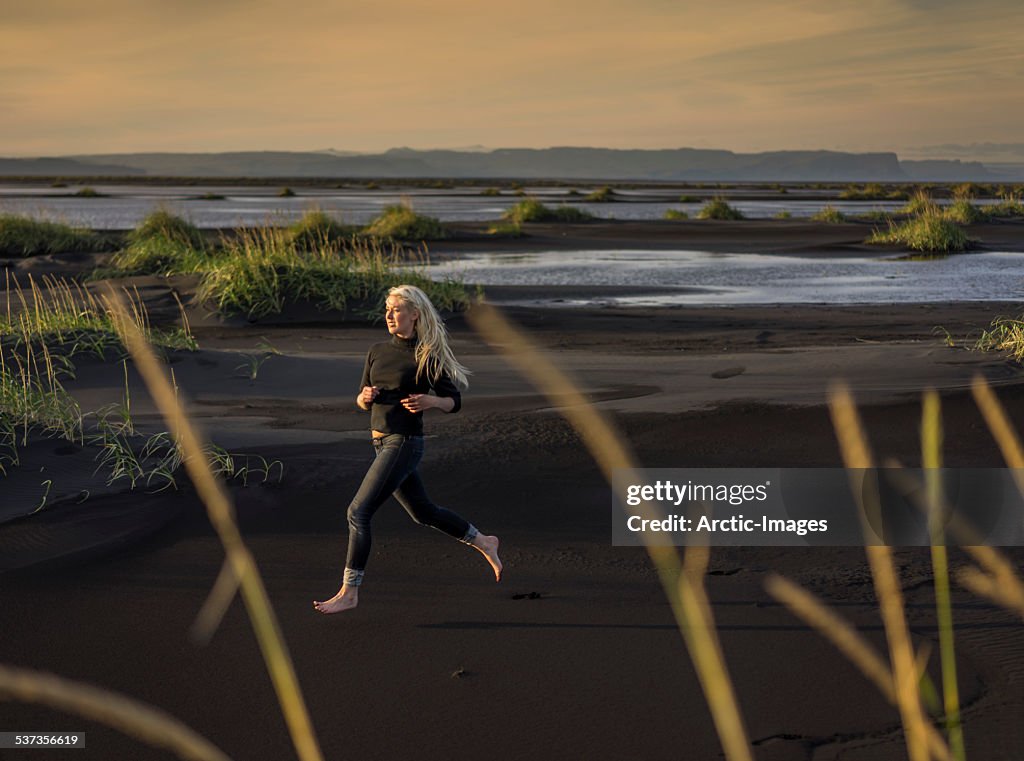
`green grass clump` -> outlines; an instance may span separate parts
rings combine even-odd
[[[73,194],[73,196],[83,198],[93,198],[106,197],[105,194],[100,193],[91,187],[84,187]]]
[[[915,216],[913,215],[932,214],[937,213],[938,206],[926,191],[919,188],[910,198],[907,204],[898,211],[899,214]]]
[[[891,223],[888,232],[875,231],[867,243],[887,243],[904,245],[912,250],[928,253],[954,253],[966,250],[969,242],[963,229],[954,222],[946,218],[935,206],[916,217],[898,224]]]
[[[585,200],[589,202],[597,202],[601,203],[610,202],[616,200],[617,193],[609,186],[604,186],[595,190],[586,196]]]
[[[992,321],[989,328],[983,332],[975,346],[976,349],[986,351],[1007,351],[1018,362],[1024,361],[1024,316],[1016,319],[1003,317],[998,317]]]
[[[197,200],[214,201],[225,200],[225,196],[221,194],[211,192],[207,192],[197,197]]]
[[[742,220],[744,217],[741,212],[729,205],[726,199],[720,196],[716,196],[704,205],[697,214],[698,219],[725,220]]]
[[[18,215],[0,214],[0,255],[22,257],[69,252],[77,252],[106,249],[109,243],[91,231],[54,222],[42,221]]]
[[[504,216],[506,220],[519,224],[531,222],[555,222],[572,223],[589,221],[594,217],[587,212],[573,207],[563,206],[553,208],[546,206],[534,198],[526,198],[507,210]]]
[[[826,205],[825,207],[810,217],[811,221],[821,222],[829,224],[836,224],[846,222],[847,217],[834,207],[830,205]]]
[[[356,233],[356,229],[342,224],[322,211],[318,210],[312,210],[305,213],[299,220],[288,227],[287,232],[294,244],[300,249],[309,250],[333,244],[340,240],[349,239]]]
[[[283,187],[278,191],[277,196],[280,197],[292,197],[296,196],[295,191],[289,187]]]
[[[684,220],[689,219],[689,214],[683,210],[669,209],[664,212],[664,219],[669,220]]]
[[[128,245],[111,258],[112,274],[124,275],[145,274],[165,275],[195,272],[202,267],[209,254],[205,240],[200,230],[187,221],[164,210],[158,210],[148,215],[130,235]]]
[[[700,201],[699,197],[691,195],[684,194],[678,198],[678,202],[683,203],[696,203]]]
[[[945,218],[962,225],[972,224],[977,222],[984,221],[988,215],[981,209],[974,205],[966,198],[959,198],[943,210],[943,215]]]
[[[365,234],[379,238],[422,241],[447,238],[447,231],[437,218],[417,214],[406,202],[402,204],[387,206],[382,213],[363,230]]]
[[[986,187],[974,182],[967,182],[955,186],[951,189],[951,193],[954,199],[961,199],[968,200],[978,198],[983,196],[990,192],[991,188],[986,191]]]
[[[490,187],[483,190],[480,194],[482,196],[486,196],[491,197],[496,196],[500,196],[501,192],[499,188],[494,187]]]
[[[458,310],[469,304],[469,297],[462,284],[454,281],[434,282],[414,270],[407,269],[399,248],[384,249],[378,241],[354,240],[346,245],[325,246],[309,252],[300,249],[285,231],[272,228],[261,228],[251,231],[242,231],[234,240],[226,241],[223,256],[209,262],[200,285],[199,297],[214,303],[220,312],[244,314],[256,318],[281,312],[288,303],[310,302],[323,310],[345,310],[351,303],[380,302],[388,288],[400,282],[412,283],[423,289],[439,309]]]
[[[994,218],[1005,218],[1024,217],[1024,204],[1022,204],[1020,195],[1013,193],[1008,193],[1003,195],[1002,200],[985,208],[987,215]]]
[[[792,213],[786,210],[782,210],[773,215],[774,219],[782,220],[787,219],[792,219]]]

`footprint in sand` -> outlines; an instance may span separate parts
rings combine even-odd
[[[711,373],[711,377],[717,379],[725,379],[739,375],[745,372],[746,368],[742,366],[737,366],[716,371]]]

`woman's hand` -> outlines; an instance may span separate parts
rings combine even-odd
[[[357,405],[366,410],[370,407],[376,397],[380,392],[379,388],[375,386],[367,386],[362,388],[361,392],[357,397]]]
[[[411,412],[416,413],[423,412],[432,408],[436,408],[446,411],[450,411],[454,404],[450,398],[444,397],[440,397],[428,394],[411,394],[400,402],[404,408]]]

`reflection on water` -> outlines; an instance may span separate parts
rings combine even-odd
[[[1024,253],[974,253],[927,261],[910,261],[891,258],[820,258],[751,254],[712,253],[699,251],[580,251],[560,252],[473,255],[425,269],[431,278],[460,277],[468,282],[492,285],[630,287],[629,295],[611,295],[589,300],[625,306],[802,303],[836,304],[959,301],[1011,301],[1024,298]],[[582,303],[580,299],[552,299],[567,306]],[[650,293],[642,293],[644,286],[652,289]]]

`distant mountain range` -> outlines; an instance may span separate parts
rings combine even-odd
[[[399,147],[380,154],[357,154],[330,149],[314,152],[143,153],[63,156],[46,158],[0,158],[0,176],[154,176],[220,178],[236,177],[526,179],[674,181],[821,181],[830,182],[978,180],[1000,181],[1024,178],[1024,165],[1002,164],[994,168],[976,161],[940,160],[900,161],[895,153],[852,153],[829,151],[785,151],[750,153],[700,149],[626,150],[596,148],[557,147],[545,149],[447,150],[417,150]]]

